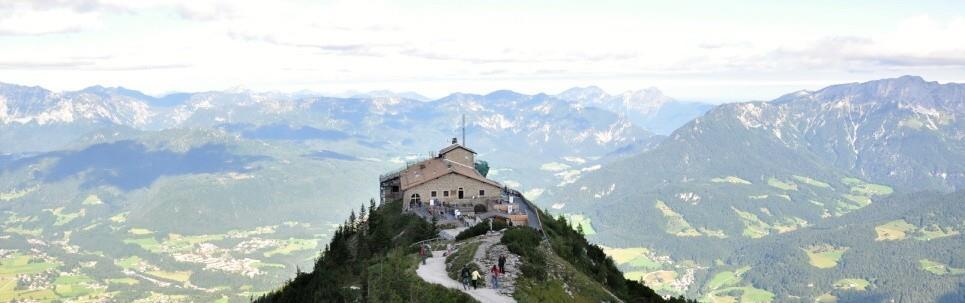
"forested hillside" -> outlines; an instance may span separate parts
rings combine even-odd
[[[870,295],[916,302],[929,302],[957,292],[965,279],[956,265],[948,265],[961,250],[962,213],[950,209],[915,215],[914,210],[936,207],[928,194],[914,194],[922,191],[959,192],[965,181],[965,131],[965,84],[928,82],[918,77],[906,77],[837,85],[814,91],[795,92],[769,102],[750,102],[721,105],[678,129],[656,147],[585,174],[573,184],[548,192],[544,203],[551,204],[556,212],[575,218],[593,232],[590,239],[611,247],[611,253],[628,255],[618,261],[629,277],[637,277],[664,293],[697,296],[709,300],[730,298],[745,301],[802,301],[840,299]],[[871,227],[853,225],[872,217],[884,220]],[[868,271],[862,278],[845,277],[858,267]],[[941,275],[911,278],[926,273],[920,267],[933,269]],[[909,298],[907,290],[914,288],[919,295]],[[782,266],[770,267],[782,255]],[[871,259],[888,264],[873,267]],[[896,195],[901,203],[886,202]],[[898,240],[912,237],[917,244]],[[903,257],[919,258],[909,263]]]
[[[434,225],[414,215],[402,213],[400,200],[377,205],[372,201],[368,208],[362,207],[358,216],[353,212],[349,219],[337,229],[331,241],[320,255],[311,272],[300,272],[284,286],[257,299],[256,302],[468,302],[475,300],[459,292],[425,282],[415,275],[418,247],[412,244],[420,241],[435,238],[437,230]],[[625,279],[609,257],[605,255],[600,247],[590,244],[562,217],[554,219],[543,215],[548,242],[543,241],[542,234],[528,227],[516,227],[507,231],[503,241],[513,253],[523,256],[521,292],[514,296],[521,302],[568,302],[572,300],[560,285],[546,279],[552,274],[557,278],[575,275],[585,275],[604,287],[603,291],[611,293],[626,302],[687,302],[681,298],[666,300],[647,287],[635,281]],[[544,245],[550,246],[549,252],[541,249]],[[547,264],[556,264],[564,269],[553,267]],[[579,291],[579,287],[569,291]]]

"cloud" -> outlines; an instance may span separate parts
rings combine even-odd
[[[77,70],[100,71],[130,71],[149,70],[168,69],[189,68],[193,65],[185,64],[154,64],[132,65],[112,65],[98,64],[97,62],[88,60],[66,60],[64,61],[34,62],[6,62],[0,61],[0,70]]]
[[[508,89],[527,91],[560,89],[590,83],[618,83],[614,90],[625,90],[654,85],[669,86],[675,83],[725,86],[737,81],[746,88],[751,83],[810,83],[831,80],[826,75],[906,73],[921,74],[935,69],[965,79],[963,64],[965,21],[959,16],[937,18],[903,13],[892,20],[849,18],[802,22],[794,16],[766,22],[741,18],[708,18],[697,21],[676,15],[648,14],[647,10],[623,10],[603,5],[574,10],[524,7],[511,11],[485,5],[412,6],[391,2],[364,0],[313,2],[278,1],[268,2],[203,0],[187,1],[148,0],[0,1],[0,40],[3,44],[0,77],[53,87],[83,87],[98,81],[156,91],[215,89],[240,85],[255,89],[398,90],[427,90],[436,95],[457,91]]]
[[[93,62],[87,61],[65,61],[43,62],[4,62],[0,61],[0,69],[22,70],[25,69],[71,69],[85,66],[89,66],[93,64]]]
[[[965,43],[955,37],[965,37],[965,22],[960,17],[943,24],[926,17],[920,16],[900,22],[896,31],[874,36],[830,36],[812,42],[801,47],[782,47],[757,59],[791,63],[790,68],[804,67],[828,69],[841,68],[869,70],[900,68],[959,68],[965,65]]]
[[[47,10],[38,10],[22,7],[5,7],[0,10],[0,35],[38,35],[45,34],[78,32],[86,29],[95,27],[100,24],[100,14],[96,12],[79,12],[72,9],[59,8],[55,8]]]

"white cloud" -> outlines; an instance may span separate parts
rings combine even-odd
[[[76,32],[88,29],[94,28],[100,24],[99,20],[100,14],[96,12],[79,12],[72,9],[64,8],[56,8],[45,10],[37,10],[27,6],[18,5],[10,7],[0,12],[0,35],[32,35],[71,32]]]
[[[674,97],[687,97],[687,93],[719,94],[745,90],[775,94],[860,77],[883,77],[903,73],[921,74],[942,68],[934,74],[951,80],[965,80],[965,71],[947,71],[965,62],[965,22],[961,16],[940,19],[926,15],[910,16],[895,23],[851,29],[859,19],[832,24],[790,22],[764,26],[754,20],[693,19],[669,14],[642,15],[643,11],[621,12],[618,8],[604,9],[549,10],[544,8],[492,9],[459,6],[409,7],[400,4],[367,1],[302,2],[111,0],[99,1],[0,2],[0,40],[5,55],[0,60],[0,80],[69,89],[95,84],[120,85],[152,91],[220,89],[239,85],[261,90],[413,90],[435,96],[454,91],[482,92],[505,88],[527,92],[560,91],[569,86],[599,84],[612,92],[656,85]]]

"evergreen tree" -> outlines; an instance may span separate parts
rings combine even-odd
[[[353,210],[350,215],[347,223],[346,226],[350,228],[354,227],[357,221],[357,218],[354,210]]]
[[[360,204],[359,217],[360,218],[358,218],[360,222],[366,220],[366,209],[364,204],[362,204],[361,206]]]

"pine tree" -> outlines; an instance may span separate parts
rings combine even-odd
[[[363,204],[361,205],[360,206],[359,217],[359,221],[365,221],[367,217],[366,216],[366,209],[364,204]]]
[[[355,223],[357,222],[357,218],[354,210],[351,212],[347,223],[346,226],[351,229],[354,229]]]

